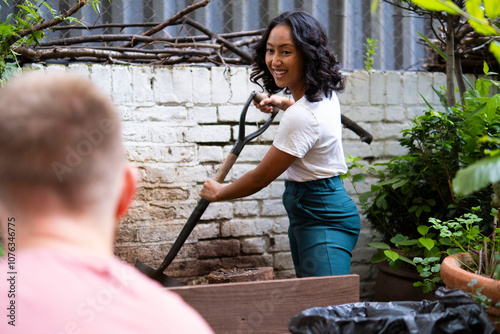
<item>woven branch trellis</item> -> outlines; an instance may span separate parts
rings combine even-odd
[[[248,31],[220,34],[215,33],[208,28],[188,17],[194,10],[206,6],[211,0],[202,0],[186,7],[167,20],[159,23],[101,24],[92,26],[72,25],[58,25],[66,18],[78,11],[89,0],[79,0],[76,4],[65,12],[57,19],[45,21],[22,32],[8,42],[12,45],[23,37],[38,31],[54,30],[85,29],[91,32],[99,29],[117,27],[122,28],[142,26],[151,28],[142,34],[100,34],[47,40],[32,46],[13,46],[13,50],[18,54],[18,60],[22,62],[35,62],[51,60],[83,61],[119,64],[136,64],[167,65],[183,63],[212,63],[218,65],[247,65],[252,63],[252,56],[247,50],[255,43],[261,39],[261,30]],[[199,34],[189,36],[167,37],[161,33],[167,26],[181,25],[183,29],[192,28]],[[99,46],[91,45],[97,43],[103,44]],[[120,41],[124,44],[117,45]]]

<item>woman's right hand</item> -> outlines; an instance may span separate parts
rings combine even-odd
[[[215,181],[210,179],[205,182],[200,194],[201,197],[211,202],[215,202],[218,201],[217,196],[217,192],[224,187],[223,186],[223,185]]]

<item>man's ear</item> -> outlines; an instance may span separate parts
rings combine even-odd
[[[125,168],[123,184],[116,213],[116,218],[118,219],[124,216],[127,212],[134,198],[136,191],[139,175],[137,168],[129,165],[128,164]]]

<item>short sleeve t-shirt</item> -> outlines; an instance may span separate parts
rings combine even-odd
[[[127,334],[150,333],[191,333],[196,334],[213,332],[204,319],[179,296],[163,287],[158,283],[148,278],[131,266],[111,257],[88,256],[89,254],[61,252],[45,248],[38,248],[15,252],[17,275],[13,281],[15,285],[15,295],[9,300],[15,300],[15,316],[11,319],[4,316],[0,325],[0,333],[114,333]],[[3,278],[0,282],[2,308],[8,308],[7,292],[10,288],[10,282]],[[7,274],[7,260],[4,256],[0,261],[0,270]],[[8,323],[14,319],[14,326]]]
[[[283,177],[287,180],[301,182],[332,177],[347,172],[342,143],[342,130],[340,105],[336,93],[332,92],[331,99],[323,96],[320,102],[309,102],[305,96],[300,99],[287,109],[282,118],[273,144],[276,148],[297,158],[285,172]]]

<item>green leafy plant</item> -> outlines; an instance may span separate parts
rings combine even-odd
[[[455,61],[448,61],[448,59],[454,59],[460,62],[461,56],[457,48],[458,44],[462,44],[459,38],[465,36],[459,32],[465,25],[469,25],[476,32],[485,36],[492,36],[486,44],[474,46],[470,51],[477,48],[487,47],[499,63],[500,61],[500,40],[496,36],[500,36],[500,27],[498,19],[500,18],[500,3],[495,0],[471,0],[461,1],[439,0],[403,0],[408,4],[413,7],[416,12],[424,10],[440,21],[445,32],[445,54],[448,96],[447,98],[451,105],[455,103],[453,91],[454,91],[454,83],[453,76],[455,76],[461,95],[465,92],[465,85],[462,78],[463,76],[461,66],[456,66]]]
[[[374,60],[374,56],[378,54],[375,53],[377,46],[378,40],[371,38],[367,38],[365,46],[365,53],[363,57],[364,58],[364,62],[365,70],[372,70],[373,68]]]
[[[418,226],[427,222],[430,217],[441,219],[449,219],[465,213],[473,206],[482,206],[484,210],[479,213],[485,219],[490,210],[491,189],[487,189],[465,196],[456,196],[451,185],[452,179],[461,167],[469,165],[484,156],[482,142],[478,140],[476,132],[482,127],[485,132],[498,136],[500,128],[496,122],[489,123],[482,120],[471,120],[470,111],[465,113],[458,108],[453,108],[449,113],[430,110],[416,119],[413,127],[403,132],[404,137],[399,141],[403,146],[409,149],[409,153],[401,157],[397,157],[386,163],[377,164],[363,170],[362,174],[377,178],[378,182],[371,186],[370,190],[360,195],[360,200],[363,204],[363,210],[370,222],[372,228],[381,234],[383,241],[387,242],[400,232],[412,238],[419,237]],[[357,175],[358,180],[363,178]]]
[[[500,28],[497,20],[500,16],[500,3],[495,0],[465,0],[465,8],[459,7],[456,2],[448,0],[404,0],[400,3],[411,3],[415,4],[421,8],[433,12],[446,12],[447,14],[456,15],[466,19],[473,28],[477,32],[486,36],[496,36],[500,35]],[[489,50],[496,58],[500,63],[500,42],[496,39],[490,39]],[[376,10],[379,0],[372,0],[372,13]]]
[[[467,58],[486,59],[491,65],[496,66],[495,59],[500,62],[500,2],[495,0],[388,0],[383,1],[397,8],[409,11],[412,15],[425,16],[431,24],[427,27],[432,33],[432,37],[419,34],[442,58],[445,62],[446,83],[447,91],[447,100],[450,106],[455,105],[455,88],[457,86],[461,99],[466,90],[466,81],[462,70],[472,65],[474,73],[478,70],[475,62],[463,61]],[[372,0],[372,14],[376,9],[379,0]],[[431,60],[429,65],[441,65],[439,60]],[[488,37],[481,39],[476,37],[479,33]],[[486,56],[483,51],[489,50],[492,57]],[[477,41],[471,43],[471,39]]]
[[[500,229],[497,224],[499,211],[493,208],[492,214],[495,218],[492,233],[487,233],[479,227],[479,223],[483,220],[476,215],[472,213],[465,214],[464,216],[447,221],[443,221],[433,218],[429,220],[433,228],[439,231],[439,237],[450,241],[455,251],[447,254],[452,254],[460,252],[467,253],[470,261],[466,263],[461,263],[463,267],[470,271],[480,275],[484,275],[496,279],[500,279],[497,268],[499,264],[497,258],[500,253],[500,238],[495,237],[500,233]]]
[[[499,85],[495,80],[481,79],[476,82],[476,87],[467,92],[464,104],[458,104],[452,107],[446,107],[444,111],[439,111],[430,106],[424,114],[415,118],[411,127],[402,131],[403,136],[399,141],[402,146],[408,150],[407,154],[394,158],[388,162],[367,167],[351,159],[350,174],[354,183],[361,181],[368,176],[378,180],[376,184],[371,185],[370,190],[360,195],[360,202],[372,228],[379,232],[384,242],[389,243],[391,239],[399,233],[413,239],[420,237],[418,226],[427,223],[430,217],[442,220],[448,220],[470,212],[470,207],[479,207],[483,208],[477,213],[483,219],[484,224],[491,224],[491,185],[476,192],[465,195],[456,195],[451,182],[459,170],[485,157],[487,152],[497,152],[500,148],[500,143],[494,140],[484,140],[483,138],[500,138],[500,94],[488,96],[489,85]],[[362,171],[354,175],[354,170]],[[442,93],[438,92],[444,100]]]
[[[365,166],[358,158],[348,157],[349,169],[347,176],[357,192],[359,183],[370,177],[378,180],[367,192],[361,193],[359,197],[364,212],[369,220],[371,227],[381,235],[382,242],[368,244],[380,250],[372,259],[372,262],[388,261],[391,268],[395,269],[402,265],[414,266],[423,278],[414,285],[419,286],[426,292],[433,290],[441,279],[439,274],[441,260],[446,256],[470,248],[470,242],[475,239],[487,240],[482,233],[492,231],[493,218],[490,214],[494,206],[491,200],[492,187],[488,186],[475,193],[463,194],[456,194],[452,186],[452,180],[460,169],[479,161],[490,152],[497,152],[500,148],[500,144],[497,140],[500,136],[500,95],[490,95],[490,86],[498,86],[498,82],[490,79],[482,78],[476,81],[475,87],[467,92],[463,103],[439,111],[431,107],[423,115],[416,117],[412,126],[402,132],[401,145],[408,149],[408,154],[393,159],[386,163]],[[451,237],[441,236],[442,229],[437,228],[438,222],[454,233]],[[474,224],[474,228],[457,231],[451,229],[460,226],[455,219],[467,226]],[[447,101],[442,92],[437,92],[445,107]],[[491,75],[485,68],[485,74]]]
[[[397,269],[403,264],[415,266],[423,280],[415,283],[414,286],[421,286],[424,293],[432,291],[437,283],[441,281],[440,274],[440,262],[447,250],[449,245],[446,240],[436,239],[436,233],[433,233],[427,225],[419,225],[418,230],[420,237],[412,239],[399,233],[390,240],[391,245],[383,242],[376,242],[367,244],[370,246],[381,250],[371,258],[371,263],[376,263],[384,261],[388,261],[389,265],[392,269]]]
[[[432,291],[441,280],[440,272],[441,262],[446,256],[462,252],[471,254],[470,262],[462,264],[471,271],[498,279],[500,252],[500,239],[495,236],[500,233],[500,228],[495,227],[491,234],[485,233],[480,227],[482,219],[475,214],[480,208],[472,208],[472,213],[467,213],[457,218],[445,221],[433,218],[429,218],[429,225],[419,225],[418,230],[420,237],[413,239],[399,234],[392,238],[390,245],[382,242],[371,243],[368,245],[381,250],[372,257],[371,262],[376,263],[383,261],[388,261],[391,268],[396,269],[405,263],[414,266],[423,279],[413,284],[417,287],[422,287],[424,293]],[[498,211],[494,209],[492,215],[498,215]]]
[[[51,27],[63,21],[78,22],[76,18],[71,15],[90,2],[95,10],[98,11],[100,0],[77,0],[74,6],[63,13],[56,11],[46,1],[34,1],[26,0],[16,6],[16,12],[7,15],[5,22],[0,21],[0,84],[9,79],[18,67],[17,54],[16,49],[20,47],[26,47],[34,44],[38,44],[45,36],[45,32]],[[6,0],[0,0],[0,9],[3,4],[9,6],[13,5]],[[50,17],[44,17],[44,14]]]
[[[453,221],[443,222],[436,220],[430,220],[434,228],[440,230],[440,237],[449,239],[455,246],[458,252],[466,253],[467,257],[461,262],[462,268],[478,275],[482,275],[496,280],[500,280],[500,243],[498,221],[500,214],[498,210],[494,209],[491,214],[495,216],[493,232],[487,236],[476,224],[481,220],[477,216],[470,214]],[[474,287],[478,283],[478,279],[473,279],[467,284],[472,291],[467,293],[476,301],[486,308],[491,307],[500,307],[500,302],[492,306],[492,300],[482,293],[483,287]]]
[[[482,291],[484,287],[480,287],[476,288],[475,286],[477,285],[478,281],[477,279],[473,279],[467,284],[469,288],[470,287],[472,292],[467,293],[471,296],[471,298],[481,305],[486,308],[488,307],[492,307],[492,300],[482,293]],[[500,302],[493,306],[497,307],[500,307]]]
[[[453,180],[453,188],[458,193],[466,194],[471,194],[492,184],[493,195],[491,203],[495,208],[500,208],[500,151],[497,149],[488,149],[486,157],[471,165],[458,171],[456,176]],[[483,248],[478,251],[469,253],[472,266],[464,264],[469,270],[479,274],[483,273],[494,279],[500,280],[500,228],[498,228],[498,222],[500,219],[500,214],[498,210],[494,222],[494,230],[489,240],[485,240]],[[470,294],[472,298],[486,307],[495,307],[500,308],[500,301],[495,305],[491,305],[491,298],[481,293],[482,288],[475,288],[476,281],[468,284],[472,291]],[[483,136],[480,140],[497,146],[500,142],[499,137]],[[490,82],[480,82],[479,85],[484,91],[489,90]],[[487,64],[484,71],[488,72]],[[490,117],[487,113],[485,117]],[[497,86],[499,82],[495,82]]]

